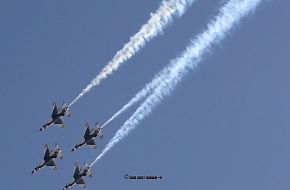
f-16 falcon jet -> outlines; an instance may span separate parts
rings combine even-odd
[[[77,164],[76,162],[74,165],[74,170],[73,177],[69,183],[65,185],[66,186],[62,189],[65,190],[66,190],[70,188],[76,184],[78,184],[83,188],[87,187],[86,186],[85,182],[83,178],[85,176],[87,176],[92,177],[92,173],[90,169],[90,168],[86,162],[83,167],[80,170]]]
[[[43,125],[40,129],[40,131],[44,130],[45,129],[51,125],[53,124],[57,125],[62,128],[64,127],[63,121],[61,119],[62,116],[66,116],[69,117],[71,116],[68,109],[69,109],[65,102],[62,106],[61,108],[57,108],[57,106],[55,102],[53,102],[52,105],[52,111],[51,116],[48,121],[44,124]]]
[[[55,146],[53,150],[51,151],[50,151],[48,146],[46,143],[44,149],[44,154],[42,163],[35,167],[33,171],[32,170],[32,174],[39,170],[45,166],[49,166],[54,172],[57,168],[56,165],[54,161],[54,158],[58,158],[63,159],[63,157],[61,153],[61,150],[57,144]]]
[[[96,144],[94,139],[97,137],[102,138],[103,138],[103,135],[101,133],[101,129],[102,127],[97,123],[95,124],[96,128],[91,129],[88,123],[86,121],[85,126],[85,132],[83,138],[79,144],[75,145],[73,149],[71,150],[72,152],[86,144],[91,147],[95,149],[96,148]]]

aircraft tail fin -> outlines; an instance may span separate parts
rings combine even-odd
[[[61,152],[60,151],[57,155],[58,158],[63,159],[63,156]]]
[[[65,113],[65,114],[67,117],[71,117],[71,112],[70,114],[69,109],[67,109]]]
[[[88,176],[91,177],[92,177],[92,172],[90,168],[87,173]]]

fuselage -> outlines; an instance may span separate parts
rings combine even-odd
[[[86,141],[87,141],[93,138],[97,137],[100,131],[101,130],[96,129],[98,130],[94,129],[93,132],[86,136],[84,136],[85,140]]]
[[[54,123],[55,120],[51,117],[50,117],[48,121],[44,124],[44,127],[47,127]]]
[[[53,154],[50,155],[46,158],[44,158],[45,164],[54,159],[55,158],[57,158],[58,152],[56,151],[54,151]]]
[[[84,171],[80,171],[80,173],[74,176],[73,175],[74,181],[73,182],[65,186],[68,187],[66,188],[74,186],[79,179],[87,175],[87,171],[89,170],[82,170]]]
[[[61,111],[56,114],[51,116],[52,120],[52,123],[56,121],[58,119],[63,116],[65,116],[65,111],[63,108]]]
[[[51,116],[47,123],[44,125],[47,127],[51,125],[58,119],[63,116],[65,116],[65,114],[66,110],[64,109],[61,110],[61,111],[56,114]]]
[[[101,130],[99,128],[95,129],[92,129],[90,133],[91,134],[85,135],[84,136],[82,141],[80,141],[82,142],[76,145],[75,146],[72,150],[73,152],[76,148],[77,149],[89,142],[89,140],[90,140],[98,136]]]
[[[34,168],[35,171],[31,172],[34,173],[36,171],[37,171],[42,168],[46,165],[47,165],[47,163],[54,159],[55,158],[56,158],[59,152],[60,151],[53,151],[53,154],[49,155],[48,157],[44,158],[44,162],[41,162],[43,163],[39,165]]]
[[[66,110],[67,109],[63,109],[61,110],[56,114],[54,114],[56,115],[51,117],[56,120],[57,119],[63,116],[65,116]]]
[[[77,175],[73,177],[77,180],[76,181],[82,177],[87,176],[87,172],[90,170],[86,168],[83,169],[82,168],[78,175]]]

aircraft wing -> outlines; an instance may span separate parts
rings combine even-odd
[[[85,143],[88,145],[92,148],[96,148],[96,144],[93,138],[91,139],[90,139]]]
[[[78,184],[83,188],[87,187],[86,186],[84,179],[81,177],[76,181],[76,184]]]
[[[100,128],[102,126],[97,122],[96,121],[95,126],[96,128]]]
[[[85,137],[89,135],[91,131],[88,123],[86,121],[85,126],[85,131],[84,135]]]
[[[66,109],[65,115],[68,117],[72,116],[71,115],[68,108],[67,104],[64,102],[63,101],[62,107],[58,110],[60,111]]]
[[[55,120],[54,123],[55,124],[62,128],[64,127],[63,121],[59,118]]]
[[[62,108],[62,109],[67,108],[68,108],[67,104],[64,102],[63,101]]]
[[[51,155],[57,154],[57,157],[61,159],[63,159],[63,156],[62,155],[61,150],[58,144],[55,144],[55,146],[51,153]]]
[[[75,162],[74,169],[74,173],[73,171],[74,174],[73,175],[74,177],[78,175],[80,171],[78,166]]]
[[[59,146],[56,142],[54,149],[55,152],[57,150],[61,148]]]
[[[48,167],[54,171],[57,169],[56,165],[53,159],[52,159],[45,164],[48,166],[50,166]]]
[[[58,113],[58,109],[55,103],[53,103],[52,106],[52,111],[51,115],[52,117]]]
[[[45,144],[44,150],[44,154],[43,158],[45,159],[49,157],[50,155],[50,151],[47,144]]]
[[[55,167],[56,165],[53,159],[52,159],[46,163],[46,165],[51,167]]]

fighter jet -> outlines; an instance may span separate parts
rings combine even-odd
[[[63,121],[61,119],[62,116],[66,116],[69,117],[71,116],[68,109],[69,109],[65,102],[63,104],[61,108],[57,108],[57,106],[55,102],[53,102],[52,105],[52,111],[51,116],[48,121],[44,124],[43,125],[40,129],[40,131],[44,130],[45,129],[50,126],[50,125],[55,124],[62,128],[64,127]]]
[[[95,124],[96,128],[91,129],[88,123],[86,122],[84,126],[85,128],[84,136],[83,137],[80,143],[74,146],[75,147],[71,150],[72,152],[86,144],[93,148],[94,150],[97,147],[94,139],[97,137],[102,138],[103,138],[103,135],[101,133],[101,129],[102,127],[97,123]]]
[[[86,162],[83,167],[80,170],[77,164],[76,162],[74,165],[74,170],[73,177],[69,183],[65,185],[66,186],[62,189],[65,190],[66,190],[70,188],[76,184],[78,184],[83,188],[87,187],[86,186],[85,182],[83,178],[85,176],[87,176],[92,177],[92,173],[90,169],[90,168]]]
[[[39,170],[45,166],[49,166],[54,172],[57,168],[56,165],[54,161],[54,158],[58,158],[63,159],[63,157],[61,153],[61,150],[57,144],[55,146],[53,150],[51,152],[49,149],[47,144],[45,144],[44,150],[44,154],[42,163],[35,167],[33,171],[32,170],[32,174]]]

